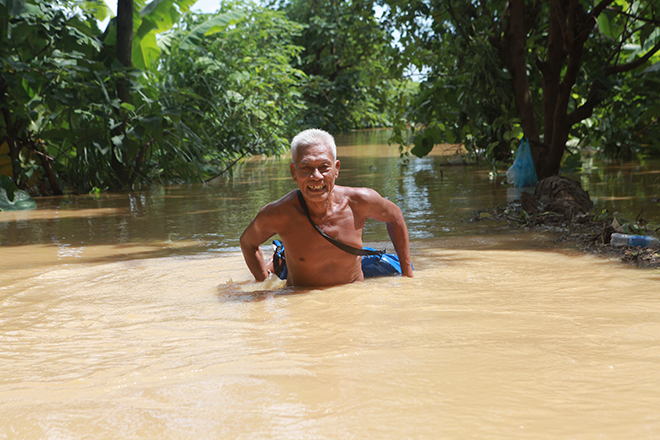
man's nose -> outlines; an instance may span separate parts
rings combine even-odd
[[[314,169],[311,176],[312,178],[319,179],[323,177],[323,176],[319,169],[318,168],[314,168]]]

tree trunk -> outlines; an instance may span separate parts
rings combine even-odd
[[[123,66],[128,67],[132,67],[132,50],[133,28],[133,0],[118,0],[117,5],[117,40],[116,56]]]
[[[531,146],[538,178],[542,179],[558,173],[560,164],[555,163],[557,154],[552,155],[551,153],[558,147],[552,143],[555,126],[556,108],[559,95],[561,72],[567,56],[563,35],[564,24],[562,14],[566,8],[567,1],[552,1],[551,8],[551,16],[548,34],[547,52],[546,59],[537,63],[542,75],[543,102],[542,107],[544,134],[543,145]],[[563,157],[564,146],[562,146],[560,151]],[[554,162],[551,165],[548,161]]]
[[[132,67],[132,50],[133,28],[133,0],[118,0],[117,7],[117,27],[116,50],[116,56],[118,60],[123,66],[128,68]],[[120,82],[117,86],[118,96],[122,102],[128,102],[130,99],[127,84]]]
[[[51,163],[54,159],[48,155],[45,146],[41,140],[37,140],[32,143],[32,148],[35,153],[39,158],[42,164],[44,170],[51,186],[52,193],[55,195],[63,195],[63,192],[60,186],[56,176],[51,166]]]
[[[527,72],[525,49],[527,30],[525,26],[525,7],[524,0],[510,0],[509,9],[503,37],[499,48],[499,55],[511,73],[514,98],[525,136],[533,143],[538,143],[540,139],[531,90]]]
[[[116,55],[117,59],[124,67],[128,68],[132,67],[132,50],[133,28],[133,0],[117,0],[117,24]],[[120,161],[117,157],[117,146],[111,143],[111,166],[120,181],[120,184],[124,184],[129,180],[130,172],[124,161]],[[119,99],[123,102],[130,102],[129,81],[128,76],[117,83],[117,94]],[[125,124],[123,123],[111,132],[112,137],[125,133]]]
[[[551,6],[551,22],[549,30],[546,60],[540,64],[543,80],[544,148],[538,152],[535,163],[539,179],[559,174],[562,159],[566,150],[566,145],[572,125],[580,120],[573,120],[569,111],[572,90],[580,73],[584,46],[594,28],[597,16],[612,0],[604,0],[590,13],[585,12],[578,0],[553,0]]]
[[[614,0],[603,0],[587,14],[578,0],[551,0],[551,13],[545,60],[536,60],[542,75],[542,100],[543,134],[541,139],[535,117],[529,79],[527,75],[527,65],[525,45],[529,29],[526,25],[526,19],[534,14],[533,9],[539,5],[525,7],[525,0],[510,0],[503,37],[498,48],[500,56],[512,75],[512,85],[517,108],[524,134],[529,140],[538,178],[540,179],[558,174],[571,127],[576,123],[589,116],[581,116],[586,111],[569,113],[571,94],[581,68],[584,45],[593,29],[598,15]]]
[[[5,139],[8,145],[9,152],[9,156],[11,160],[12,170],[15,182],[20,174],[19,161],[20,144],[18,142],[18,132],[22,123],[22,121],[15,122],[9,109],[7,106],[3,106],[2,111],[2,115],[4,120],[6,135]],[[1,76],[0,78],[0,98],[3,102],[7,102],[8,85]],[[2,140],[0,139],[0,144]]]

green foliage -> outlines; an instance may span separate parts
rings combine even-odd
[[[418,70],[427,72],[417,93],[394,126],[394,140],[404,145],[412,144],[411,154],[421,157],[429,153],[436,143],[462,143],[475,160],[509,161],[517,145],[521,132],[510,87],[511,77],[494,51],[484,32],[471,32],[463,35],[460,28],[451,24],[454,16],[477,20],[472,10],[451,11],[440,2],[403,4],[389,2],[391,7],[388,17],[388,22],[392,28],[401,31],[403,50],[398,60],[400,72],[410,63]],[[460,8],[470,7],[469,1],[456,7]]]
[[[295,130],[295,116],[304,107],[296,88],[304,75],[291,67],[290,61],[301,50],[290,42],[300,28],[280,14],[257,6],[240,7],[232,4],[222,5],[219,15],[205,22],[205,17],[190,15],[185,17],[183,26],[169,36],[167,47],[168,56],[162,62],[158,86],[168,105],[179,108],[180,118],[177,122],[178,137],[168,137],[163,140],[168,146],[168,160],[159,160],[160,165],[171,168],[173,163],[180,162],[177,173],[182,173],[186,163],[198,163],[195,172],[203,180],[218,174],[230,163],[249,154],[275,154],[284,152],[287,144],[286,138]],[[217,27],[223,21],[226,27],[223,32],[217,32]],[[189,51],[183,50],[196,41],[200,41]],[[187,145],[184,155],[181,145]]]
[[[304,25],[304,29],[294,42],[304,48],[294,65],[306,74],[302,87],[302,94],[308,110],[301,116],[301,126],[325,128],[332,132],[361,128],[392,125],[392,102],[397,83],[392,80],[388,69],[389,59],[395,51],[390,45],[391,35],[383,30],[374,15],[373,2],[366,0],[345,0],[330,2],[302,0],[279,1],[279,8],[284,11],[289,19]]]
[[[641,1],[624,2],[620,1],[615,3],[598,17],[598,29],[585,48],[587,52],[584,64],[584,73],[576,85],[576,105],[584,101],[594,80],[602,81],[607,89],[607,94],[601,106],[595,109],[593,116],[584,120],[573,128],[572,134],[579,142],[578,146],[592,148],[609,158],[629,159],[636,155],[656,155],[660,154],[660,76],[660,52],[657,52],[637,68],[612,76],[603,76],[603,58],[616,58],[620,64],[633,62],[660,45],[660,9],[651,2]],[[610,47],[616,44],[621,50],[616,52]],[[634,19],[638,15],[643,19]]]
[[[65,119],[69,110],[79,105],[77,87],[82,78],[88,75],[91,70],[103,70],[102,66],[97,66],[93,60],[101,45],[97,37],[99,33],[95,19],[82,17],[63,8],[56,8],[47,3],[15,0],[0,5],[0,69],[0,110],[3,116],[0,126],[0,138],[8,143],[13,169],[14,178],[21,187],[26,186],[33,176],[37,167],[36,154],[50,158],[51,151],[42,149],[41,134],[56,124],[67,130],[72,124]]]
[[[300,129],[315,126],[335,132],[364,127],[394,126],[392,141],[411,149],[404,154],[427,155],[436,143],[463,143],[473,159],[488,161],[496,167],[510,161],[526,123],[512,91],[515,78],[500,44],[508,1],[387,0],[384,18],[377,20],[371,0],[343,0],[329,3],[316,0],[273,0],[276,10],[245,2],[221,2],[217,14],[201,15],[188,12],[195,0],[134,0],[132,66],[128,69],[116,60],[117,29],[114,17],[104,31],[97,24],[111,12],[101,0],[0,0],[0,140],[5,174],[11,160],[11,175],[20,188],[45,193],[66,189],[82,192],[131,187],[139,183],[205,181],[224,172],[246,155],[282,153],[290,137]],[[571,120],[574,145],[590,147],[616,158],[660,153],[660,29],[660,11],[650,0],[616,1],[597,16],[598,29],[592,30],[579,59],[579,68],[564,113],[583,113]],[[551,3],[537,1],[538,8],[527,16],[524,53],[531,100],[530,112],[541,122],[546,111]],[[565,167],[579,170],[581,155],[576,154],[563,161]],[[411,69],[425,73],[420,84],[407,77]],[[590,11],[592,3],[578,1],[579,10]],[[564,79],[569,67],[557,62]],[[542,141],[545,125],[538,123]]]
[[[522,132],[520,109],[515,105],[513,84],[521,78],[513,78],[504,61],[508,55],[498,43],[506,29],[510,3],[500,0],[489,2],[468,0],[454,1],[439,0],[413,1],[385,0],[388,7],[387,24],[401,34],[402,51],[397,59],[399,72],[410,65],[428,73],[408,108],[402,108],[395,125],[393,139],[405,145],[413,144],[412,154],[426,155],[434,142],[462,142],[474,158],[482,157],[495,163],[508,162]],[[658,49],[660,42],[660,8],[650,0],[616,1],[597,16],[598,28],[592,31],[577,59],[578,79],[571,85],[565,57],[557,62],[549,60],[548,36],[552,8],[558,8],[559,2],[526,2],[525,47],[526,70],[532,104],[542,141],[550,142],[551,133],[543,133],[544,128],[552,126],[552,121],[544,121],[544,106],[553,97],[547,82],[551,77],[550,68],[560,68],[559,79],[566,82],[572,93],[565,112],[569,113],[570,135],[580,140],[580,147],[593,147],[610,156],[624,156],[632,151],[660,152],[659,141],[660,55]],[[595,7],[593,2],[580,1],[572,13],[588,13]]]
[[[194,2],[166,0],[135,4],[133,51],[134,68],[125,68],[114,57],[116,29],[112,21],[104,33],[98,29],[96,20],[105,11],[95,2],[64,2],[48,3],[30,0],[0,1],[0,110],[3,116],[0,126],[0,142],[7,141],[12,161],[14,179],[20,187],[37,191],[50,183],[50,191],[58,192],[60,186],[81,192],[99,189],[127,188],[139,183],[204,181],[228,169],[240,158],[248,154],[271,154],[283,151],[284,139],[295,128],[294,117],[303,106],[295,88],[305,75],[291,67],[290,61],[300,50],[290,42],[300,28],[279,14],[254,6],[222,5],[226,9],[216,16],[181,14]],[[120,100],[118,92],[120,85],[128,90],[129,99]],[[155,34],[170,29],[157,39]],[[95,6],[84,11],[79,8]]]
[[[611,87],[611,96],[597,112],[590,118],[585,120],[574,129],[574,136],[580,140],[579,146],[594,148],[608,158],[630,159],[635,155],[649,155],[656,156],[660,155],[660,122],[657,118],[660,114],[660,72],[652,69],[660,66],[660,61],[641,74],[632,75],[625,80],[616,81]]]
[[[0,211],[32,210],[37,208],[36,202],[26,192],[19,189],[13,181],[8,176],[0,175]]]

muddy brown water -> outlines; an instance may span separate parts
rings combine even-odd
[[[246,438],[318,439],[409,438],[660,438],[660,271],[634,269],[615,261],[590,256],[555,244],[552,235],[512,233],[504,224],[470,221],[475,211],[506,203],[511,191],[486,169],[443,166],[447,158],[436,155],[401,166],[394,150],[361,134],[339,137],[340,184],[372,186],[402,207],[409,225],[416,276],[412,279],[385,278],[320,290],[290,290],[276,280],[254,283],[237,249],[238,236],[261,205],[293,189],[286,158],[244,163],[232,176],[212,185],[158,188],[127,194],[40,199],[38,211],[0,214],[0,438]],[[577,176],[600,209],[607,208],[629,218],[639,214],[658,222],[658,167],[647,164],[619,168],[599,166]],[[371,222],[365,230],[366,244],[387,245],[386,230]]]

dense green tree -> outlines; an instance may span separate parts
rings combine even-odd
[[[302,87],[303,96],[307,105],[307,110],[301,117],[302,125],[324,128],[334,132],[366,127],[390,125],[393,92],[398,83],[392,80],[388,69],[389,59],[394,52],[390,44],[392,36],[381,27],[374,13],[374,0],[335,0],[331,1],[309,0],[289,0],[275,3],[278,8],[284,11],[289,19],[304,25],[303,31],[294,41],[304,48],[294,65],[307,75]]]
[[[6,143],[12,166],[12,174],[20,187],[26,187],[30,179],[34,183],[42,170],[47,175],[53,192],[60,194],[62,190],[54,169],[52,152],[42,140],[40,134],[51,121],[61,116],[68,106],[77,107],[73,86],[79,74],[90,68],[94,69],[93,62],[87,60],[95,58],[101,43],[95,38],[99,33],[95,20],[82,17],[72,13],[62,6],[57,8],[42,2],[30,2],[18,0],[1,0],[0,5],[0,109],[3,117],[0,127],[0,139]],[[52,107],[60,107],[59,111],[51,111]],[[73,81],[67,86],[67,80]]]
[[[48,193],[61,193],[64,188],[85,192],[93,188],[128,188],[137,183],[157,180],[175,182],[206,180],[228,168],[237,158],[249,153],[272,153],[282,151],[284,134],[293,128],[285,108],[295,114],[301,100],[295,94],[295,87],[302,74],[290,67],[290,58],[298,52],[290,40],[297,28],[277,14],[254,8],[248,13],[227,11],[211,16],[182,15],[195,0],[155,0],[147,4],[134,0],[131,50],[130,57],[116,45],[123,37],[115,17],[103,33],[96,24],[108,12],[101,2],[60,1],[51,3],[34,0],[0,0],[0,157],[6,146],[12,167],[11,174],[20,187]]]
[[[605,107],[614,108],[624,95],[647,96],[643,103],[638,98],[636,117],[627,116],[616,124],[618,129],[635,126],[637,142],[658,142],[650,128],[656,123],[645,107],[654,108],[649,93],[658,98],[658,93],[640,86],[658,83],[658,69],[652,66],[659,61],[660,41],[660,6],[654,1],[603,0],[594,3],[583,0],[524,1],[445,0],[404,2],[388,1],[390,8],[389,21],[402,31],[402,41],[406,49],[403,60],[429,70],[429,75],[410,113],[410,120],[422,128],[414,136],[415,154],[427,154],[434,143],[445,140],[465,141],[474,150],[480,147],[480,139],[488,141],[486,150],[495,151],[500,143],[516,139],[521,130],[530,141],[539,178],[558,173],[570,134],[584,136],[589,126],[597,125],[603,114],[594,113]],[[650,134],[642,141],[640,135]]]
[[[302,72],[292,67],[291,62],[302,50],[291,42],[299,34],[300,26],[288,20],[283,14],[252,4],[225,3],[221,6],[215,18],[193,15],[188,15],[179,28],[167,36],[162,45],[166,54],[158,74],[164,97],[176,95],[177,91],[186,90],[193,96],[205,99],[186,99],[181,102],[187,107],[181,110],[180,124],[185,127],[186,141],[198,146],[206,146],[200,156],[205,157],[206,177],[217,175],[237,160],[247,155],[284,153],[289,139],[298,128],[296,119],[305,106],[298,89],[305,76]],[[223,32],[210,34],[209,30],[219,24],[223,26]],[[231,18],[231,27],[225,28],[222,21]]]

